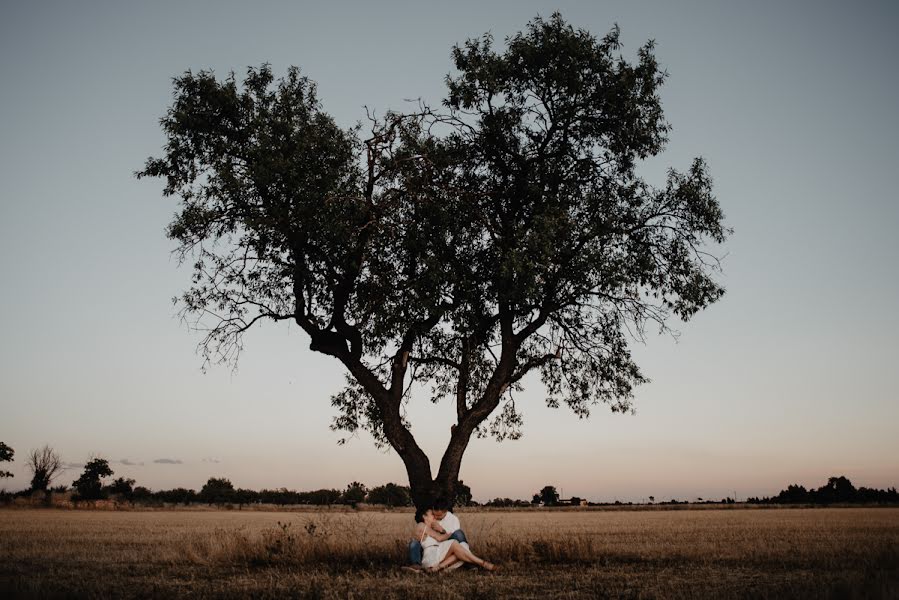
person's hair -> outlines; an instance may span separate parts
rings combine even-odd
[[[423,508],[417,508],[415,514],[415,521],[418,523],[424,523],[423,519],[424,515],[431,507],[425,507]]]
[[[453,508],[453,504],[451,500],[445,497],[441,496],[436,499],[433,505],[433,508],[439,510],[449,511]]]

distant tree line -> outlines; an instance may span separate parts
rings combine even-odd
[[[805,504],[818,505],[841,504],[899,504],[899,494],[895,487],[884,490],[861,487],[856,489],[846,476],[829,477],[827,484],[815,489],[807,489],[800,485],[790,485],[776,496],[760,498],[754,497],[748,498],[746,502],[752,504]],[[533,495],[530,501],[520,499],[502,498],[494,498],[483,506],[506,508],[540,506],[554,507],[563,506],[579,506],[584,504],[581,498],[574,496],[570,498],[562,498],[554,486],[545,486]],[[692,501],[672,499],[659,501],[658,505],[699,504],[736,504],[735,498],[726,497],[719,500],[705,499],[699,497]],[[587,506],[612,506],[635,505],[633,502],[616,501],[612,502],[588,502]],[[649,504],[656,504],[654,496],[648,496]]]
[[[143,486],[136,486],[135,479],[120,477],[108,480],[115,474],[105,458],[90,457],[80,476],[71,483],[74,501],[114,498],[137,503],[156,504],[208,504],[213,505],[234,504],[238,505],[261,504],[288,505],[344,505],[355,506],[362,503],[401,507],[412,506],[411,489],[407,486],[391,483],[369,488],[356,480],[343,489],[321,489],[309,491],[297,491],[284,488],[255,490],[236,488],[229,479],[212,477],[199,490],[180,488],[154,491]],[[899,504],[899,494],[894,486],[885,490],[862,487],[856,488],[846,476],[829,477],[826,484],[814,490],[797,484],[791,485],[774,497],[747,498],[748,504]],[[0,500],[42,492],[66,492],[70,488],[65,485],[50,486],[65,469],[59,455],[50,445],[28,452],[25,463],[32,474],[30,488],[14,494],[0,491]],[[574,506],[633,505],[633,502],[587,503],[578,497],[562,498],[554,486],[546,485],[529,500],[496,497],[483,505],[489,507]],[[455,487],[454,506],[476,506],[470,487],[460,480]],[[698,499],[692,501],[671,499],[657,504],[734,504],[736,499],[728,497],[720,500]],[[15,449],[0,441],[0,463],[13,461]],[[15,476],[11,472],[0,469],[0,479]],[[650,505],[655,503],[655,496],[648,496]]]
[[[176,504],[223,504],[330,505],[343,504],[353,506],[363,503],[400,507],[412,506],[410,487],[391,483],[370,488],[359,482],[352,482],[344,490],[332,489],[321,489],[310,491],[297,491],[284,488],[255,490],[234,487],[230,479],[211,477],[198,492],[192,489],[179,488],[153,491],[143,486],[136,486],[136,479],[121,477],[110,479],[114,474],[107,459],[94,456],[87,461],[82,474],[71,483],[73,501],[96,500],[114,498],[137,503]],[[29,488],[15,494],[0,492],[0,499],[32,495],[36,493],[65,492],[70,488],[64,485],[51,486],[52,482],[65,470],[59,454],[48,445],[30,452],[26,458],[26,466],[33,474]],[[465,506],[473,502],[470,487],[459,481],[456,487],[455,506]],[[15,452],[6,444],[0,441],[0,462],[12,462]],[[14,477],[13,473],[0,469],[0,478]]]
[[[796,484],[790,485],[776,496],[760,498],[755,497],[747,499],[747,503],[758,504],[847,504],[862,503],[894,504],[899,503],[899,494],[894,486],[885,490],[862,487],[856,489],[849,479],[844,476],[829,477],[827,484],[815,489],[807,489],[803,486]]]

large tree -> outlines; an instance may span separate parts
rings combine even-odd
[[[181,298],[184,316],[206,333],[200,345],[206,361],[236,361],[245,331],[260,321],[293,321],[308,335],[311,350],[337,358],[347,370],[347,387],[333,397],[336,430],[371,432],[377,444],[392,446],[404,462],[417,505],[438,494],[451,496],[472,434],[517,439],[523,422],[513,395],[531,371],[541,376],[549,406],[567,405],[584,418],[594,404],[608,403],[614,411],[630,410],[633,386],[646,381],[629,353],[628,337],[641,337],[648,323],[665,330],[672,315],[685,320],[723,295],[712,277],[719,264],[706,246],[726,240],[727,232],[705,163],[697,158],[683,173],[670,169],[666,183],[655,188],[636,174],[639,162],[662,151],[668,130],[658,95],[664,77],[649,42],[629,61],[620,54],[617,27],[600,39],[570,26],[557,14],[534,20],[499,52],[488,35],[452,49],[456,72],[447,77],[448,94],[439,110],[422,104],[414,111],[370,118],[371,135],[338,127],[317,101],[315,85],[293,68],[277,82],[268,66],[250,70],[240,86],[233,75],[220,82],[211,72],[187,73],[174,80],[174,102],[161,122],[168,141],[163,158],[151,158],[139,175],[165,178],[164,195],[181,197],[181,206],[168,230],[182,257],[194,265],[193,285]],[[455,404],[456,420],[435,477],[404,416],[414,383],[430,384],[432,402],[448,399]]]

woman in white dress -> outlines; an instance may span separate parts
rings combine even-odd
[[[436,519],[430,509],[426,511],[417,511],[415,517],[416,522],[415,535],[421,544],[423,549],[421,566],[429,571],[434,572],[448,568],[452,565],[461,566],[461,563],[468,563],[476,565],[489,571],[495,570],[496,566],[489,562],[476,556],[469,550],[462,546],[454,539],[449,539],[450,533],[438,533],[432,526]]]

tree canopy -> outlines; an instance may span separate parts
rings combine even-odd
[[[394,483],[387,483],[387,484],[375,487],[368,491],[366,501],[371,504],[381,504],[394,507],[408,506],[411,502],[410,495],[410,490],[408,487],[399,485]]]
[[[646,381],[630,354],[628,340],[642,337],[649,323],[665,331],[672,316],[686,320],[724,294],[712,276],[720,264],[706,247],[725,241],[728,234],[705,161],[698,158],[683,171],[670,170],[663,186],[652,186],[636,173],[639,162],[662,151],[669,131],[658,94],[666,76],[656,61],[652,41],[641,47],[632,63],[621,54],[617,27],[601,38],[571,26],[556,13],[549,19],[536,18],[497,51],[489,34],[453,48],[454,73],[447,77],[447,96],[438,109],[421,102],[416,110],[369,117],[370,131],[340,128],[322,108],[314,84],[293,67],[277,82],[269,65],[250,69],[240,86],[233,73],[221,82],[210,71],[188,72],[174,80],[174,102],[161,123],[167,139],[164,157],[149,159],[139,175],[164,178],[166,196],[180,196],[181,206],[167,232],[194,268],[193,284],[180,298],[184,316],[206,335],[199,346],[207,361],[236,361],[245,331],[261,320],[294,322],[308,335],[311,350],[335,357],[347,368],[347,387],[331,399],[337,413],[332,427],[349,433],[368,430],[378,444],[393,447],[404,461],[417,504],[439,493],[451,497],[471,435],[519,438],[523,419],[514,397],[527,373],[539,373],[549,406],[567,405],[581,418],[602,402],[616,411],[630,411],[633,387]],[[457,418],[435,479],[404,415],[414,382],[430,385],[432,401],[453,401]]]
[[[454,497],[452,499],[453,506],[459,506],[463,507],[471,504],[473,500],[471,488],[460,479],[456,484]]]
[[[106,477],[114,475],[114,473],[110,467],[107,459],[98,458],[93,458],[85,465],[83,473],[73,482],[72,487],[76,490],[77,494],[80,499],[96,500],[105,497],[105,492],[101,480]]]
[[[136,480],[132,478],[119,477],[110,483],[107,487],[108,492],[119,496],[127,500],[131,500],[134,495],[135,489],[134,487]]]
[[[342,494],[340,500],[344,503],[354,506],[365,501],[368,491],[365,485],[356,481],[354,481],[348,485],[346,489]]]
[[[236,491],[231,481],[226,478],[219,478],[211,477],[203,486],[198,495],[200,500],[209,504],[219,503],[234,502]]]
[[[13,461],[15,450],[3,442],[0,442],[0,462],[9,462]],[[0,478],[14,477],[13,473],[0,469]]]
[[[535,504],[542,503],[547,506],[553,506],[559,503],[560,495],[554,486],[545,486],[538,492],[534,494],[532,502]]]

